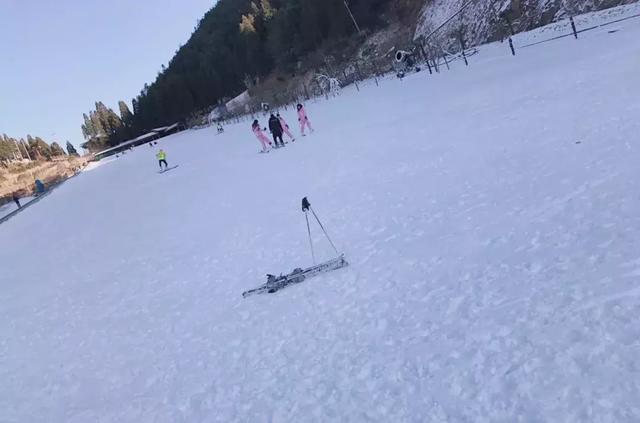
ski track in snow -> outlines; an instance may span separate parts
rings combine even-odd
[[[613,35],[599,30],[524,50],[514,59],[504,44],[485,45],[467,68],[456,62],[451,70],[431,77],[424,73],[344,91],[341,97],[306,105],[317,132],[269,155],[262,155],[247,123],[228,126],[222,136],[214,128],[180,133],[159,142],[178,169],[159,176],[153,150],[145,146],[69,181],[46,199],[0,226],[0,422],[564,422],[640,422],[640,204],[638,135],[640,131],[640,26],[634,20],[620,23]],[[242,299],[241,292],[264,283],[266,273],[287,272],[311,263],[300,199],[307,195],[338,247],[344,250],[352,266],[269,295]],[[313,228],[318,257],[329,258],[332,253],[318,228]],[[284,115],[295,122],[291,108]]]

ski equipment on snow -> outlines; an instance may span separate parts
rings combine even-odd
[[[257,288],[243,292],[243,297],[247,297],[252,295],[268,293],[274,293],[290,285],[303,282],[305,279],[313,277],[319,274],[335,270],[348,266],[348,262],[345,260],[344,255],[340,255],[339,257],[317,265],[304,269],[298,268],[286,275],[275,276],[273,275],[267,275],[267,282],[263,285]]]
[[[307,229],[314,266],[305,269],[299,268],[294,269],[290,274],[277,276],[269,274],[267,276],[267,282],[258,288],[246,291],[242,295],[245,297],[255,294],[270,293],[274,293],[284,288],[289,285],[300,283],[306,279],[320,274],[348,266],[348,263],[345,258],[344,254],[340,254],[334,244],[320,220],[306,197],[302,198],[302,210],[305,214]],[[315,251],[314,251],[308,214],[309,210],[312,213],[322,230],[324,234],[336,253],[337,257],[331,260],[316,265]]]
[[[313,260],[315,265],[315,257],[312,244],[308,216],[309,210],[312,213],[327,239],[338,256],[340,254],[334,244],[323,225],[315,212],[311,206],[310,202],[308,200],[306,196],[302,200],[302,210],[305,214],[310,242],[312,255]]]
[[[171,170],[175,169],[180,165],[173,165],[175,166],[165,168],[158,171],[158,173],[162,174]]]

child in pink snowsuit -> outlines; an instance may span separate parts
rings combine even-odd
[[[268,145],[271,145],[271,142],[266,135],[265,135],[260,127],[258,120],[254,120],[253,124],[252,125],[252,130],[254,133],[257,139],[261,142],[263,150],[262,151],[264,152],[268,150]]]
[[[302,135],[305,136],[305,127],[308,127],[311,132],[313,132],[314,131],[310,124],[309,120],[306,114],[306,112],[302,104],[298,104],[297,107],[298,114],[298,118]]]
[[[295,141],[295,139],[291,132],[289,127],[287,123],[284,119],[279,113],[277,113],[277,117],[279,120],[285,134],[293,141]]]

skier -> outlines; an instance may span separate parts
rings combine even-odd
[[[300,125],[302,136],[305,136],[305,127],[308,127],[309,129],[312,133],[314,132],[313,128],[312,128],[305,110],[303,105],[301,104],[297,104],[298,118]]]
[[[257,119],[253,122],[252,126],[252,130],[254,133],[256,137],[260,142],[262,146],[262,153],[267,152],[269,148],[268,145],[271,146],[272,144],[271,142],[263,132]]]
[[[278,113],[277,112],[277,117],[280,122],[281,126],[282,127],[285,134],[290,138],[292,142],[296,140],[295,139],[291,132],[289,127],[287,123],[283,117]]]
[[[160,149],[156,156],[159,162],[159,166],[161,171],[163,169],[162,165],[164,164],[165,168],[165,171],[168,167],[168,164],[166,160],[166,153],[162,150],[164,149]]]
[[[20,200],[17,194],[17,193],[14,192],[12,195],[12,199],[20,210],[21,206]]]
[[[217,130],[218,134],[224,133],[224,129],[221,124],[222,123],[218,123],[217,126]]]
[[[36,192],[36,196],[39,195],[44,194],[46,190],[46,188],[44,184],[40,179],[36,179],[35,182]]]
[[[276,148],[278,148],[278,140],[280,140],[280,147],[284,147],[284,144],[282,136],[283,134],[283,128],[281,124],[279,119],[272,113],[269,120],[269,128],[274,140]]]

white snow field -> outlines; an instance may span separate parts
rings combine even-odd
[[[506,44],[487,45],[472,60],[468,69],[457,61],[451,71],[432,76],[424,73],[348,89],[338,98],[306,104],[317,132],[271,154],[261,154],[247,122],[227,127],[224,135],[215,135],[215,128],[180,133],[159,143],[177,169],[158,175],[154,149],[145,146],[69,181],[49,197],[0,226],[0,422],[639,422],[640,410],[640,19],[605,28],[522,50],[513,59]],[[312,264],[300,200],[305,195],[352,266],[270,294],[243,299],[240,293],[263,283],[266,275]],[[324,259],[331,258],[331,248],[314,225],[316,253]],[[294,112],[283,113],[293,127]]]

